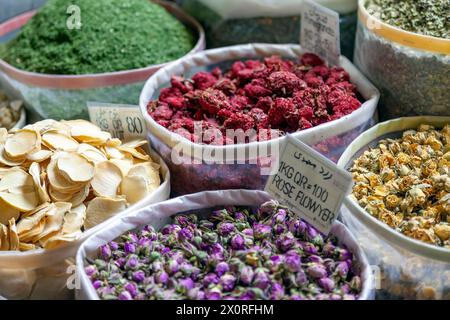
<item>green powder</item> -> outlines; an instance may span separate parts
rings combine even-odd
[[[147,0],[50,0],[39,11],[22,29],[20,35],[5,46],[0,52],[3,59],[17,68],[40,73],[55,74],[81,74],[111,72],[145,67],[174,60],[188,53],[194,47],[194,38],[190,30],[160,6]],[[69,5],[77,5],[80,9],[81,27],[69,29],[66,21],[73,22],[73,12],[67,13]]]
[[[370,14],[379,18],[390,25],[398,27],[404,30],[435,37],[450,39],[450,0],[367,0],[366,7]]]

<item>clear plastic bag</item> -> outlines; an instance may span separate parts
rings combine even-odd
[[[368,257],[370,264],[379,268],[379,287],[376,293],[378,299],[445,299],[450,300],[450,250],[430,245],[407,237],[389,227],[366,212],[351,198],[347,196],[341,209],[341,219],[354,235]],[[380,123],[357,138],[347,149],[339,161],[338,165],[343,168],[351,167],[353,160],[370,146],[374,146],[381,138],[400,136],[403,131],[416,128],[421,124],[431,124],[438,128],[450,122],[450,117],[413,117],[398,119]]]
[[[205,27],[208,47],[212,48],[238,44],[253,43],[298,43],[300,38],[300,20],[302,1],[294,0],[253,0],[249,1],[221,0],[177,0],[184,9],[193,16]],[[357,0],[317,0],[317,2],[340,13],[341,53],[348,58],[352,60],[356,28],[356,14]]]
[[[98,300],[99,298],[84,270],[86,257],[94,257],[97,253],[100,246],[115,239],[128,231],[144,227],[149,224],[158,229],[171,221],[171,216],[175,214],[189,211],[205,209],[221,206],[258,206],[272,198],[266,193],[261,191],[239,190],[224,190],[222,191],[209,191],[185,196],[169,200],[162,203],[150,206],[138,211],[127,214],[93,235],[82,244],[79,249],[76,257],[77,273],[80,278],[80,290],[76,290],[76,298],[81,299]],[[373,299],[373,279],[372,272],[363,252],[351,234],[343,224],[336,222],[333,226],[330,232],[337,237],[341,245],[344,245],[355,255],[357,263],[356,267],[361,275],[362,285],[362,291],[359,297],[360,300],[366,300]]]
[[[0,251],[0,296],[9,299],[68,299],[73,298],[73,290],[76,283],[74,262],[74,258],[77,250],[83,241],[98,230],[105,228],[108,224],[129,212],[133,212],[150,204],[161,202],[169,198],[170,192],[170,175],[167,167],[160,157],[151,150],[150,154],[156,163],[161,164],[160,173],[162,178],[160,187],[147,197],[110,219],[94,227],[83,233],[82,237],[75,241],[54,249],[48,250],[41,249],[30,251],[21,252],[15,251]]]
[[[400,30],[383,23],[369,16],[361,0],[359,9],[361,13],[358,22],[355,46],[354,63],[374,84],[381,92],[379,111],[381,119],[391,119],[404,116],[431,115],[449,115],[450,88],[450,39],[442,39],[424,36]]]
[[[228,47],[204,51],[185,58],[160,70],[147,81],[140,98],[140,104],[149,132],[149,138],[154,149],[158,151],[170,169],[172,177],[171,186],[174,194],[179,195],[207,190],[232,189],[263,189],[267,179],[268,173],[277,163],[280,146],[284,141],[283,137],[263,142],[222,146],[216,146],[195,144],[160,126],[147,114],[147,105],[150,100],[158,98],[159,90],[168,85],[171,75],[183,75],[189,78],[193,73],[203,70],[210,70],[217,66],[225,67],[235,60],[260,58],[276,54],[289,59],[297,59],[303,51],[299,45],[284,45],[252,44]],[[378,90],[372,86],[346,58],[341,57],[340,65],[349,72],[352,81],[366,101],[358,110],[337,120],[326,123],[313,128],[293,133],[292,136],[314,147],[326,157],[337,160],[351,140],[376,122],[376,107],[378,99]],[[217,155],[217,161],[207,162],[209,154]],[[181,158],[179,150],[183,151]],[[223,158],[219,155],[223,152]]]

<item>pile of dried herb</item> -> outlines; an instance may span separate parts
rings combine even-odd
[[[446,0],[370,0],[366,2],[366,7],[371,15],[378,17],[383,21],[393,26],[398,27],[404,30],[440,38],[450,39],[450,1]]]
[[[43,8],[25,25],[17,38],[6,45],[2,52],[2,58],[17,68],[29,71],[52,74],[83,74],[109,72],[139,68],[154,64],[162,63],[177,59],[189,52],[194,45],[194,38],[190,30],[160,6],[147,0],[49,0]],[[75,5],[79,7],[81,27],[68,29],[68,23],[73,22],[74,15],[67,12],[70,5]]]

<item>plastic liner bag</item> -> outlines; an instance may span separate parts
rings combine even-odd
[[[184,10],[196,18],[205,27],[208,48],[212,48],[232,45],[258,42],[263,43],[298,43],[300,38],[300,18],[302,7],[302,1],[294,0],[249,0],[245,1],[235,0],[177,0]],[[340,17],[341,53],[351,60],[353,56],[353,52],[357,18],[356,14],[357,0],[315,0],[320,4],[338,12]]]
[[[14,94],[24,101],[29,111],[30,122],[34,122],[43,119],[51,118],[56,120],[67,119],[89,119],[88,110],[86,104],[89,101],[130,104],[137,104],[139,94],[146,79],[157,70],[170,62],[157,65],[152,65],[144,68],[106,73],[79,75],[52,75],[23,71],[12,66],[0,59],[0,86],[13,88]],[[202,26],[194,19],[185,13],[176,5],[166,2],[157,2],[170,13],[193,30],[197,37],[197,42],[188,54],[203,50],[205,46],[205,36]],[[0,25],[0,37],[13,33],[21,26],[25,24],[36,12],[30,11],[9,20]]]
[[[7,299],[69,299],[73,298],[75,284],[75,273],[74,260],[76,252],[81,243],[97,231],[104,228],[113,221],[130,212],[133,212],[150,204],[161,202],[169,198],[170,192],[170,174],[167,167],[160,157],[152,151],[149,152],[155,162],[160,164],[161,185],[151,194],[142,200],[106,221],[94,227],[83,233],[82,237],[75,241],[64,245],[55,249],[47,250],[41,249],[30,251],[21,252],[15,251],[0,251],[0,295]]]
[[[76,256],[77,273],[79,277],[80,285],[80,290],[76,290],[76,299],[90,299],[98,300],[99,298],[84,270],[86,257],[94,257],[97,253],[100,246],[109,242],[115,239],[128,231],[141,228],[148,224],[152,225],[155,229],[159,229],[171,221],[171,216],[175,214],[191,211],[197,211],[222,206],[258,206],[271,199],[270,195],[262,191],[240,190],[225,190],[221,191],[210,191],[193,194],[176,198],[154,205],[149,206],[138,211],[132,212],[117,219],[107,227],[97,232],[81,245]],[[373,299],[374,294],[373,289],[373,279],[372,272],[365,256],[352,235],[342,223],[336,222],[332,227],[330,233],[336,235],[340,243],[346,246],[356,257],[358,270],[361,275],[362,285],[362,290],[359,299],[364,300]]]
[[[373,217],[363,209],[351,198],[347,196],[341,209],[341,219],[354,235],[368,257],[370,264],[378,268],[376,299],[443,299],[450,300],[450,250],[431,245],[408,237],[400,233]],[[421,124],[430,124],[438,128],[450,123],[450,117],[412,117],[393,120],[378,124],[358,137],[347,149],[339,161],[338,165],[343,168],[348,168],[352,166],[353,160],[370,146],[376,146],[378,141],[387,137],[400,137],[403,131],[416,128]]]
[[[450,39],[444,39],[426,36],[401,30],[384,23],[370,15],[364,7],[364,0],[359,1],[359,14],[355,47],[354,60],[355,65],[380,89],[381,94],[379,112],[381,119],[390,119],[405,116],[430,115],[449,115],[450,88]]]
[[[183,75],[187,78],[199,71],[210,70],[216,67],[227,68],[234,60],[259,59],[275,54],[290,59],[297,59],[303,52],[299,45],[249,44],[208,50],[184,58],[160,70],[149,78],[141,94],[140,105],[148,130],[149,138],[154,149],[157,150],[169,167],[172,175],[171,187],[174,194],[179,195],[207,190],[234,189],[263,189],[271,170],[276,167],[281,145],[284,141],[284,137],[261,142],[220,146],[195,144],[157,124],[147,113],[147,103],[159,97],[159,90],[168,86],[172,75]],[[366,100],[360,108],[352,113],[337,120],[320,125],[313,128],[293,133],[292,136],[308,144],[327,157],[336,161],[351,141],[358,135],[376,122],[376,107],[379,95],[377,89],[344,57],[340,57],[340,66],[350,73],[351,82],[355,84],[362,97]]]

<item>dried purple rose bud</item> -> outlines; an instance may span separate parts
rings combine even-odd
[[[137,288],[135,284],[131,283],[127,283],[124,287],[124,289],[128,291],[132,297],[135,297],[136,296],[138,292],[137,293]]]
[[[132,276],[132,279],[136,282],[138,283],[143,281],[145,279],[145,275],[144,271],[140,270],[135,272],[134,272]]]
[[[285,225],[286,224],[277,224],[273,227],[274,233],[278,235],[283,233],[289,230],[288,229]]]
[[[277,213],[273,215],[272,220],[272,224],[284,224],[285,220],[287,216],[287,213],[285,209],[278,209],[278,211]]]
[[[210,284],[218,284],[219,282],[219,277],[214,273],[210,273],[206,275],[203,280],[203,285],[205,288],[209,287]]]
[[[219,224],[217,228],[218,232],[221,236],[227,236],[231,234],[231,233],[235,231],[235,227],[232,223],[228,222],[223,222]]]
[[[318,254],[318,250],[316,246],[314,244],[307,242],[308,243],[303,243],[303,247],[304,251],[310,255],[316,255]]]
[[[335,287],[335,283],[332,279],[328,278],[325,277],[318,280],[319,285],[327,292],[331,292],[333,291]]]
[[[295,277],[295,280],[298,286],[301,286],[299,287],[306,285],[308,283],[308,279],[306,274],[301,268],[297,273]]]
[[[337,250],[338,254],[338,260],[342,261],[351,260],[352,260],[352,254],[346,249],[342,248],[338,248]]]
[[[188,291],[187,296],[190,300],[203,300],[205,297],[205,293],[201,290],[198,288],[193,288]]]
[[[242,230],[243,235],[247,236],[248,237],[254,237],[254,230],[250,228],[245,228],[247,229]]]
[[[182,241],[191,241],[193,237],[193,234],[190,228],[185,227],[180,230],[178,234],[178,239]]]
[[[245,248],[245,240],[241,235],[237,234],[231,238],[231,247],[235,250],[241,250]]]
[[[240,280],[243,284],[248,285],[249,285],[252,283],[254,275],[254,272],[252,268],[248,266],[244,266],[241,271],[240,276]]]
[[[126,242],[124,245],[124,249],[126,253],[135,253],[136,249],[135,245],[134,243]]]
[[[107,244],[100,246],[100,254],[103,259],[107,260],[111,257],[112,253],[110,248],[108,244]]]
[[[125,265],[125,269],[128,270],[133,270],[137,268],[139,261],[138,262],[138,257],[135,255],[130,255],[126,261]]]
[[[92,284],[95,289],[98,289],[102,287],[102,281],[99,280],[95,280]]]
[[[289,250],[294,244],[295,243],[295,239],[292,233],[288,232],[279,236],[276,240],[276,245],[280,251],[285,252]]]
[[[244,221],[248,218],[247,217],[243,212],[239,211],[237,211],[236,213],[235,211],[234,217],[236,221]]]
[[[345,261],[343,261],[338,263],[335,269],[335,272],[343,279],[345,279],[347,277],[349,270],[349,266],[347,262]]]
[[[289,224],[288,230],[294,235],[294,236],[299,237],[304,234],[305,231],[307,227],[306,223],[301,220],[293,220],[288,222]]]
[[[208,300],[218,300],[222,299],[222,293],[220,289],[216,287],[215,287],[205,292],[205,298]]]
[[[318,279],[323,278],[327,276],[327,272],[324,266],[314,263],[307,268],[307,272],[310,277]]]
[[[270,236],[271,236],[272,231],[272,227],[268,225],[255,223],[253,226],[253,231],[255,239],[259,239],[259,240],[267,238]]]
[[[218,276],[221,276],[230,270],[229,265],[225,262],[221,262],[216,265],[215,271]]]
[[[109,246],[112,251],[115,251],[119,249],[119,244],[117,242],[113,241],[111,241],[110,243],[109,241]]]
[[[291,255],[287,255],[285,259],[285,265],[288,271],[292,272],[294,273],[299,271],[301,267],[301,259],[299,255],[297,254],[289,254]]]
[[[257,268],[255,271],[253,283],[254,286],[263,290],[264,290],[269,286],[271,282],[269,277],[265,270],[260,268]]]
[[[279,300],[283,299],[285,293],[284,288],[280,283],[276,282],[277,283],[272,284],[271,289],[271,295],[270,299],[275,300]]]
[[[180,290],[182,292],[187,292],[195,287],[195,285],[194,281],[190,278],[183,278],[185,279],[180,279],[178,282],[178,290]]]
[[[336,246],[331,243],[332,242],[327,242],[323,247],[322,253],[326,256],[324,257],[331,257],[333,256],[336,249]]]
[[[122,291],[119,295],[118,299],[121,300],[133,300],[132,296],[131,295],[128,291],[124,290],[125,291]]]
[[[179,265],[177,261],[173,259],[171,259],[165,267],[166,272],[170,275],[172,275],[179,271]]]
[[[92,278],[97,272],[98,274],[98,272],[97,268],[93,265],[88,265],[90,266],[85,267],[85,272],[88,277]]]
[[[169,275],[164,271],[159,271],[155,276],[155,282],[159,284],[163,284],[167,283],[168,279],[169,279]]]
[[[234,275],[228,273],[226,274],[225,274],[221,277],[219,282],[222,287],[223,291],[227,292],[233,290],[235,285],[236,279]]]
[[[190,223],[189,218],[187,216],[183,215],[175,215],[173,219],[175,224],[180,226],[183,227],[187,227]],[[161,229],[161,233],[165,234],[163,233]]]

